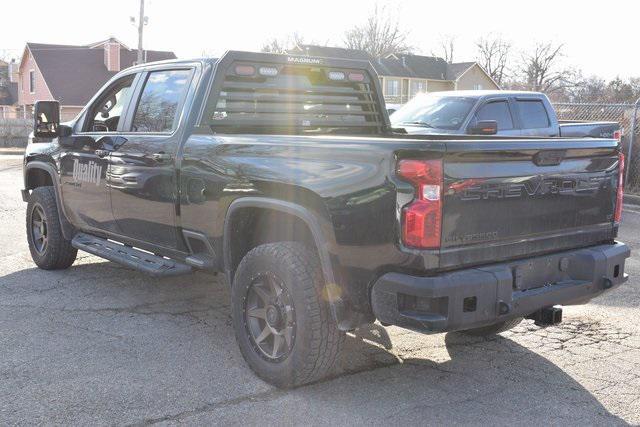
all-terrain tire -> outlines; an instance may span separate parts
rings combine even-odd
[[[248,252],[239,265],[235,274],[232,289],[232,318],[237,342],[244,358],[255,373],[264,380],[278,387],[285,388],[293,387],[317,381],[330,374],[345,340],[345,333],[338,329],[330,310],[330,306],[323,296],[324,281],[317,255],[303,244],[296,242],[278,242],[260,245]],[[261,352],[255,336],[251,331],[248,305],[250,290],[257,280],[266,275],[280,281],[282,291],[292,303],[295,317],[292,344],[287,354],[277,359],[271,359]]]
[[[71,242],[65,239],[61,228],[54,190],[51,186],[37,187],[31,192],[27,206],[26,223],[27,238],[30,252],[33,260],[39,268],[47,270],[65,269],[71,266],[77,257],[77,249],[71,246]],[[42,222],[43,226],[37,227]]]
[[[507,331],[517,326],[521,323],[523,319],[522,317],[518,317],[513,319],[491,325],[484,327],[465,330],[459,331],[459,333],[472,336],[489,336],[496,335],[503,332]]]

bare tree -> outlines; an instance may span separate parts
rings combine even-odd
[[[508,65],[510,58],[511,48],[511,44],[500,37],[496,35],[490,35],[482,37],[476,41],[477,55],[477,61],[500,87],[505,83],[508,70]]]
[[[362,50],[367,52],[374,57],[384,57],[390,54],[402,54],[412,52],[412,47],[407,43],[408,33],[402,30],[398,19],[391,16],[386,6],[380,7],[376,5],[364,24],[355,26],[345,33],[344,43],[346,48]]]
[[[272,53],[286,53],[290,49],[294,47],[305,43],[304,37],[297,32],[295,32],[287,37],[281,38],[274,38],[270,40],[261,48],[261,52]]]
[[[521,71],[527,86],[530,90],[546,92],[551,92],[576,85],[576,72],[568,68],[563,68],[560,63],[563,53],[564,45],[551,42],[543,42],[535,45],[533,51],[522,53],[522,67]]]
[[[449,63],[453,63],[456,39],[456,37],[452,35],[445,35],[440,39],[437,52],[431,51],[431,55],[442,58]]]
[[[0,87],[6,87],[9,81],[8,67],[0,65]],[[8,63],[13,59],[12,51],[8,49],[0,49],[0,61]]]

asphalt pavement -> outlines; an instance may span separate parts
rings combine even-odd
[[[626,207],[620,237],[634,249],[625,269],[632,279],[625,285],[585,305],[565,308],[563,324],[541,330],[528,320],[514,330],[492,339],[462,338],[455,334],[423,335],[397,328],[375,325],[350,335],[333,379],[293,390],[280,391],[256,378],[244,362],[236,346],[231,325],[228,288],[221,276],[203,274],[157,280],[81,252],[74,266],[65,271],[41,271],[30,260],[25,234],[24,204],[18,191],[22,186],[21,157],[2,154],[0,168],[0,425],[29,424],[119,425],[158,424],[328,425],[447,424],[528,424],[583,425],[640,424],[640,264],[635,252],[640,246],[640,206]]]

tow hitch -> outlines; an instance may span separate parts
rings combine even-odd
[[[542,327],[550,326],[555,325],[561,323],[562,319],[562,306],[554,306],[552,307],[546,307],[539,310],[528,316],[527,318],[535,321],[535,325]]]

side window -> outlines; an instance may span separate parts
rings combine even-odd
[[[116,132],[124,108],[127,104],[131,93],[131,87],[135,76],[131,75],[122,78],[104,92],[90,108],[87,115],[87,121],[84,127],[85,132]]]
[[[132,124],[132,132],[142,132],[169,133],[173,131],[177,123],[178,107],[189,85],[191,70],[163,70],[149,73],[148,77],[138,103]]]
[[[536,100],[517,100],[518,109],[519,111],[522,124],[522,128],[527,129],[546,128],[550,126],[548,115],[543,102]]]
[[[498,125],[498,130],[512,130],[514,127],[512,118],[508,104],[506,101],[494,101],[486,104],[479,109],[475,116],[477,121],[486,120],[496,120]]]

